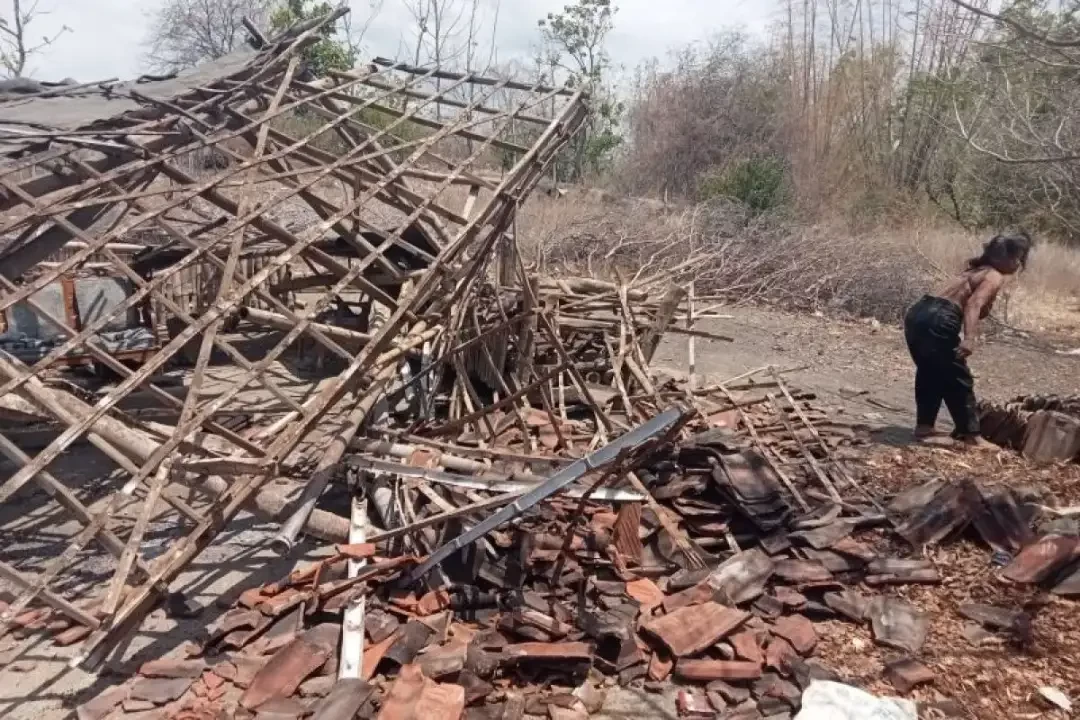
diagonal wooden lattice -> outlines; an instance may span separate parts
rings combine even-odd
[[[479,283],[508,242],[516,209],[585,118],[584,96],[565,90],[376,61],[365,69],[315,80],[307,76],[302,55],[333,15],[274,39],[248,58],[227,58],[181,78],[0,102],[0,130],[6,161],[0,171],[0,314],[36,318],[52,339],[36,354],[24,355],[11,326],[0,345],[0,410],[51,425],[59,434],[32,454],[3,426],[0,451],[17,469],[0,484],[0,503],[32,483],[83,526],[65,550],[34,574],[0,563],[0,575],[23,591],[0,617],[4,628],[35,599],[93,629],[80,657],[108,646],[139,621],[171,582],[269,481],[282,477],[306,484],[300,503],[313,504],[355,433],[375,409],[406,357],[440,347],[447,363],[460,367],[460,351],[484,334],[470,309]],[[110,493],[90,506],[49,470],[58,457],[80,442],[89,442],[117,467]],[[112,577],[94,598],[66,601],[53,586],[92,541],[113,556]],[[277,368],[299,348],[316,364],[338,363],[301,395]],[[80,305],[77,280],[102,276],[128,289],[122,299],[100,312]],[[57,368],[88,362],[114,380],[89,399],[65,387]],[[180,396],[160,380],[162,371],[180,363],[191,368],[190,383]],[[241,346],[236,324],[267,331],[257,354]],[[148,535],[164,525],[171,529],[166,548],[154,557],[146,553]],[[487,422],[470,391],[456,424]],[[274,421],[255,433],[232,422],[255,413]],[[174,426],[153,421],[150,410],[176,419]],[[503,167],[501,177],[482,174],[481,167]],[[524,393],[502,385],[511,404]],[[143,344],[123,344],[125,333],[139,335]],[[504,261],[501,275],[521,269]]]

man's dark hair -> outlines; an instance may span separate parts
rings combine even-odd
[[[1034,245],[1034,241],[1025,230],[1013,235],[997,235],[986,243],[980,256],[968,260],[968,269],[974,269],[994,266],[998,261],[1008,258],[1017,259],[1021,268],[1025,268],[1029,254]]]

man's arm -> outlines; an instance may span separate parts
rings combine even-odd
[[[964,306],[963,331],[964,337],[959,349],[961,356],[966,357],[971,354],[977,338],[979,325],[982,317],[984,308],[988,308],[992,304],[1004,282],[1004,278],[1000,273],[992,271],[986,274]]]

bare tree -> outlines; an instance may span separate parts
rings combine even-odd
[[[22,0],[11,0],[11,19],[0,17],[0,62],[9,77],[16,78],[23,77],[27,69],[27,63],[33,56],[52,44],[62,35],[71,30],[66,25],[52,35],[42,36],[41,41],[35,41],[27,37],[28,28],[34,21],[47,13],[39,9],[37,0],[27,3]]]
[[[499,0],[490,0],[491,10],[486,9],[484,0],[403,0],[404,6],[413,19],[413,39],[410,52],[412,62],[417,65],[429,64],[449,69],[460,68],[469,73],[493,66],[495,53],[495,38],[499,17]],[[435,82],[436,90],[441,90],[442,80],[437,78]],[[481,38],[489,38],[486,49],[481,43]],[[436,104],[436,114],[441,116],[441,106]],[[479,68],[479,63],[486,54],[485,64]],[[490,22],[490,35],[486,28]]]
[[[974,155],[972,175],[982,182],[981,198],[996,224],[1019,224],[1073,241],[1080,240],[1080,127],[1077,122],[1080,112],[1080,30],[1075,17],[1075,3],[1036,2],[1006,3],[996,12],[965,0],[951,0],[957,7],[985,22],[978,61],[971,64],[966,77],[969,92],[956,94],[951,109],[954,129]]]
[[[148,61],[155,69],[169,71],[191,67],[206,60],[219,58],[236,50],[246,41],[247,33],[242,24],[243,17],[249,17],[259,25],[263,25],[275,4],[274,0],[163,0],[152,15],[150,29],[146,41]]]
[[[339,26],[339,40],[347,50],[350,56],[354,58],[360,57],[363,47],[363,42],[371,25],[381,12],[383,5],[383,0],[367,0],[368,8],[362,22],[357,22],[357,12],[355,8],[341,19]]]

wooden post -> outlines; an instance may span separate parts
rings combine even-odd
[[[688,306],[686,326],[689,331],[687,343],[688,347],[689,386],[692,391],[697,388],[696,363],[696,338],[693,333],[695,321],[694,315],[695,311],[694,305],[695,283],[691,279],[688,289],[687,302]]]
[[[668,291],[662,300],[656,317],[652,326],[647,333],[642,343],[642,348],[646,361],[651,363],[654,355],[665,332],[672,322],[686,291],[683,287],[673,286]]]

